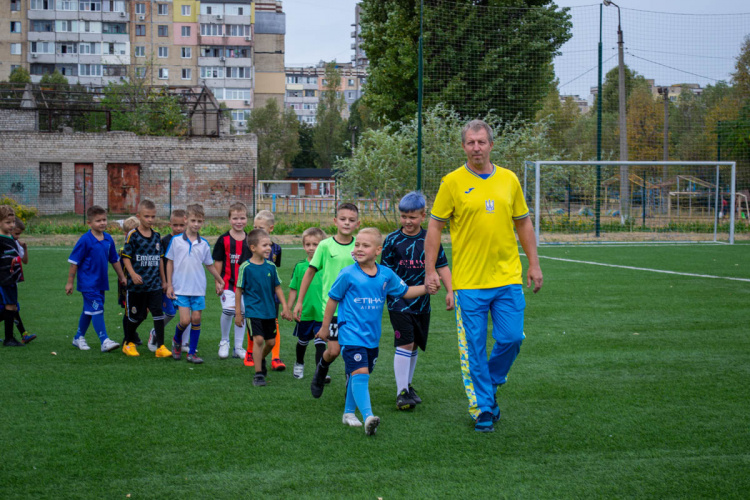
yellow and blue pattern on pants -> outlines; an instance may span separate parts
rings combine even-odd
[[[453,253],[452,286],[454,290],[492,288],[515,284],[522,284],[522,269],[512,221],[527,217],[529,211],[518,179],[512,171],[493,165],[493,171],[485,180],[465,165],[443,177],[430,217],[443,222],[450,220],[450,230]]]

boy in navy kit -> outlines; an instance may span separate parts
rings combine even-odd
[[[255,373],[253,384],[259,386],[266,386],[266,367],[265,358],[273,349],[277,331],[277,308],[274,296],[282,306],[282,317],[291,321],[291,315],[287,307],[276,268],[268,258],[271,253],[271,238],[264,230],[255,229],[248,234],[247,240],[252,256],[249,260],[243,263],[239,270],[235,298],[235,311],[241,311],[243,301],[248,332],[255,345],[253,350]],[[244,318],[239,314],[235,314],[235,325],[241,326]]]
[[[359,409],[364,419],[365,434],[374,435],[381,420],[372,413],[369,391],[369,379],[378,355],[383,307],[388,296],[409,299],[426,294],[424,285],[410,287],[391,270],[375,262],[382,250],[382,236],[376,228],[365,228],[358,232],[355,244],[354,256],[356,263],[342,270],[330,290],[322,325],[317,336],[325,340],[329,334],[328,328],[338,306],[338,337],[342,350],[347,378],[346,402],[342,421],[346,425],[356,427],[363,426],[354,413]]]
[[[21,276],[20,257],[16,243],[12,235],[16,218],[13,208],[7,205],[0,205],[0,293],[3,303],[2,318],[5,323],[4,328],[5,335],[3,345],[7,347],[17,347],[24,346],[24,343],[15,339],[13,332],[17,310],[18,297],[17,292],[17,284]]]
[[[123,310],[122,328],[124,336],[122,344],[123,348],[127,342],[125,336],[128,330],[128,321],[129,323],[127,304],[127,285],[122,285],[119,281],[117,290],[118,296],[118,302]],[[122,223],[123,234],[127,237],[128,234],[140,224],[139,219],[135,216],[131,216],[124,220]],[[123,259],[123,249],[121,246],[119,253],[120,261],[123,266],[123,270],[125,274]],[[137,331],[135,335],[136,339],[134,343],[141,346],[142,342]]]
[[[252,228],[264,230],[270,236],[274,229],[275,219],[273,213],[267,210],[261,210],[255,215]],[[274,346],[272,352],[272,370],[277,371],[284,371],[286,366],[280,358],[280,334],[277,318],[276,323],[276,336]],[[277,268],[281,267],[282,248],[271,240],[271,251],[267,259],[274,263]],[[249,337],[247,353],[245,361],[245,366],[253,366],[253,341]],[[276,302],[277,306],[280,302]]]
[[[166,273],[167,265],[166,252],[173,237],[181,234],[185,231],[186,221],[186,210],[178,209],[172,212],[170,219],[171,234],[166,235],[161,239],[162,259],[162,266],[164,270],[164,283],[162,297],[162,309],[164,316],[164,325],[165,331],[169,323],[177,314],[173,300],[167,296],[167,288]],[[149,336],[148,344],[148,349],[152,352],[156,352],[158,347],[155,342],[155,330],[152,329]],[[183,342],[182,350],[189,351],[189,338],[187,342]]]
[[[70,255],[68,260],[70,264],[69,275],[65,289],[67,295],[72,294],[74,281],[77,275],[77,291],[82,293],[84,303],[77,330],[72,344],[81,350],[90,350],[84,335],[92,322],[94,329],[101,342],[101,352],[115,351],[121,345],[108,338],[103,313],[105,293],[109,288],[108,271],[107,266],[111,264],[117,275],[120,283],[126,283],[115,244],[111,236],[105,232],[107,224],[107,214],[104,208],[95,205],[86,210],[87,220],[90,230],[79,239]]]
[[[247,236],[245,229],[247,222],[247,205],[238,202],[229,206],[228,215],[231,228],[217,239],[213,250],[213,260],[221,265],[220,273],[224,282],[224,289],[221,295],[222,314],[220,319],[221,335],[218,354],[220,359],[226,359],[229,355],[229,345],[230,331],[234,328],[234,337],[233,358],[245,358],[246,352],[243,348],[244,324],[239,326],[235,325],[235,299],[236,287],[240,266],[250,258],[251,252],[246,242]],[[241,306],[245,308],[241,301]],[[244,311],[240,311],[241,316]]]
[[[202,311],[205,307],[206,278],[203,269],[203,265],[216,280],[216,295],[221,295],[224,285],[223,280],[215,268],[209,244],[199,233],[205,219],[205,213],[202,205],[194,204],[187,207],[186,231],[180,236],[172,238],[166,253],[167,263],[167,296],[174,300],[179,309],[179,322],[176,328],[173,343],[172,355],[175,360],[181,360],[183,332],[191,325],[189,351],[186,361],[196,364],[203,363],[203,359],[197,356],[196,351],[200,335]]]
[[[396,406],[400,410],[412,409],[422,401],[412,386],[412,381],[418,354],[418,347],[425,351],[428,336],[430,317],[430,296],[423,296],[409,300],[392,297],[388,297],[388,312],[394,331],[395,341],[394,370],[397,388]],[[426,200],[420,192],[410,192],[400,200],[399,208],[402,227],[387,236],[383,246],[381,264],[391,269],[410,286],[423,284],[425,279],[424,246],[426,231],[421,225],[426,217]],[[446,302],[446,310],[453,310],[453,295],[451,285],[451,275],[443,248],[440,245],[436,266],[437,272],[447,291]]]
[[[16,217],[15,224],[12,235],[17,247],[20,259],[21,274],[20,274],[19,283],[24,281],[23,269],[23,265],[28,264],[29,260],[27,245],[19,239],[26,228],[26,227],[22,220]],[[15,324],[22,337],[22,341],[25,345],[34,340],[37,336],[27,331],[20,316],[20,304],[16,303],[17,307],[15,313]]]
[[[156,216],[156,205],[150,200],[143,200],[139,203],[137,214],[139,226],[129,232],[122,252],[123,264],[128,274],[126,301],[126,307],[128,320],[123,351],[127,356],[139,356],[135,342],[137,338],[136,329],[146,318],[150,310],[153,319],[155,335],[155,344],[159,346],[155,352],[156,357],[161,358],[171,357],[172,352],[164,346],[164,317],[162,309],[162,292],[164,276],[161,259],[164,254],[161,245],[160,235],[151,228]]]

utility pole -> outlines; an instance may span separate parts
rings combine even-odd
[[[663,139],[663,161],[669,161],[668,142],[668,136],[669,104],[669,87],[658,87],[658,93],[663,96],[664,108],[664,123],[663,128],[664,132]],[[662,194],[662,213],[664,213],[667,198],[665,194],[666,183],[668,175],[668,166],[664,164],[662,174],[662,184],[663,186],[661,190]]]
[[[618,87],[619,99],[620,156],[620,161],[628,161],[627,132],[626,107],[625,72],[624,63],[624,49],[623,32],[621,28],[621,24],[620,7],[610,0],[603,0],[604,6],[614,5],[618,11],[618,53],[619,83]],[[629,201],[630,197],[628,165],[620,165],[620,209],[621,223],[624,224],[629,217]]]

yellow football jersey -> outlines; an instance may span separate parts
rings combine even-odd
[[[529,213],[518,178],[513,172],[493,164],[493,171],[485,180],[465,165],[445,176],[442,181],[430,215],[438,221],[450,222],[450,231],[452,243],[452,285],[454,290],[491,288],[522,283],[522,270],[513,221],[527,217]]]

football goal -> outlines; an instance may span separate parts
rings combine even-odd
[[[736,163],[726,161],[526,161],[521,181],[528,205],[533,214],[537,239],[540,244],[569,243],[718,242],[734,244],[736,223],[747,224],[750,217],[746,191],[736,191]]]

